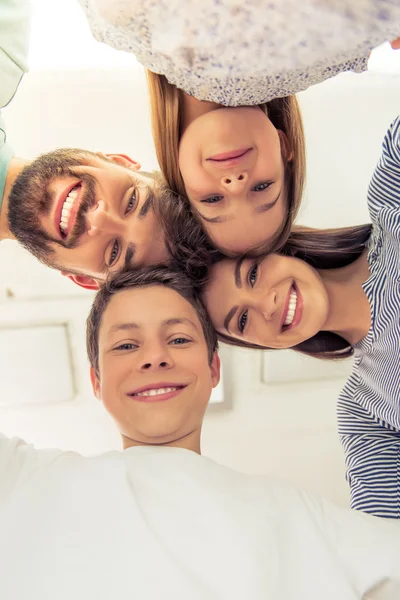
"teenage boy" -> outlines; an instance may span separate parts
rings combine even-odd
[[[163,267],[154,267],[120,274],[104,286],[97,295],[87,323],[87,343],[93,389],[120,429],[124,451],[86,458],[75,453],[52,450],[38,451],[19,440],[0,439],[0,597],[9,600],[77,600],[123,598],[183,600],[266,600],[357,600],[384,582],[393,587],[393,598],[399,597],[400,557],[400,524],[348,510],[340,510],[288,484],[240,474],[201,456],[200,438],[203,419],[212,388],[219,382],[219,363],[215,333],[205,311],[185,276]]]

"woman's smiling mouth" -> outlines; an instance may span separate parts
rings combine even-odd
[[[302,297],[298,288],[294,281],[293,282],[287,296],[285,303],[282,316],[281,327],[281,331],[285,332],[291,329],[296,326],[300,322],[302,315],[303,306],[303,302]]]

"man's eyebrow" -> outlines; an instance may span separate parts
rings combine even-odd
[[[226,316],[224,320],[224,327],[229,333],[229,326],[230,322],[238,309],[238,306],[233,306]]]
[[[148,187],[147,190],[147,197],[142,206],[138,214],[138,219],[143,219],[154,205],[155,197],[154,191],[152,187]]]
[[[278,201],[281,194],[281,190],[278,195],[274,201],[272,202],[263,204],[257,207],[256,208],[256,212],[259,213],[264,213],[270,210],[275,206]]]
[[[129,243],[126,252],[124,261],[123,270],[127,270],[133,266],[131,262],[134,256],[136,249],[136,247],[134,243]]]

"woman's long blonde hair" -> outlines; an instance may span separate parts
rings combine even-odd
[[[298,102],[295,96],[275,99],[265,104],[260,105],[276,129],[280,130],[286,135],[292,159],[285,164],[287,196],[287,217],[274,239],[268,241],[260,247],[254,248],[248,255],[259,255],[271,250],[275,251],[284,245],[288,237],[299,209],[303,193],[306,166],[304,133],[301,114]],[[152,129],[157,158],[163,176],[169,189],[183,197],[187,197],[184,182],[180,172],[178,158],[182,124],[183,99],[182,92],[168,81],[164,76],[147,71],[147,77],[150,97]],[[196,220],[196,215],[191,212]]]

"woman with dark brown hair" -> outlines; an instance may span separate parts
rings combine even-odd
[[[260,258],[223,259],[213,266],[203,292],[203,297],[221,341],[240,346],[262,349],[278,349],[289,348],[318,358],[337,359],[354,355],[354,369],[339,398],[339,429],[345,450],[353,507],[384,517],[400,518],[400,395],[399,391],[400,369],[400,116],[390,126],[383,144],[383,152],[369,187],[368,202],[372,225],[327,231],[306,229],[294,231],[283,250]]]

